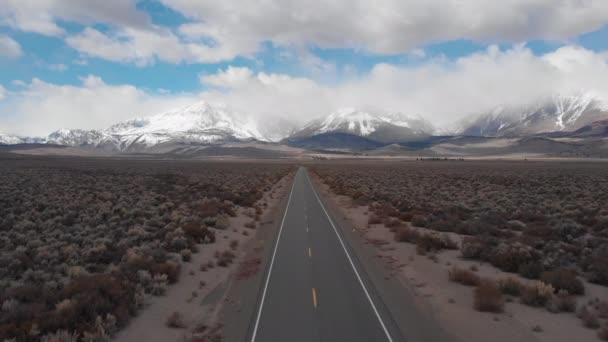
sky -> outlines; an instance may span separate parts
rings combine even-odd
[[[608,100],[608,0],[307,0],[221,0],[0,0],[0,133],[23,135],[44,135],[61,128],[102,129],[128,118],[149,115],[199,101],[225,104],[264,121],[282,119],[302,123],[344,107],[371,107],[421,116],[438,126],[448,125],[464,117],[506,105],[523,105],[558,94],[587,94]]]

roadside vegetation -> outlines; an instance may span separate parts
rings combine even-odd
[[[585,284],[593,283],[602,286],[608,286],[608,173],[603,163],[583,163],[450,161],[443,163],[424,161],[395,163],[365,163],[337,162],[314,165],[312,172],[336,194],[351,197],[353,206],[363,206],[368,216],[368,226],[382,225],[394,233],[395,241],[415,244],[417,254],[434,256],[444,250],[459,249],[459,258],[479,263],[490,264],[505,275],[492,280],[479,276],[475,270],[451,267],[448,273],[449,280],[474,288],[474,308],[479,311],[502,312],[506,303],[517,301],[525,305],[543,308],[553,313],[564,312],[576,313],[585,327],[598,330],[598,336],[605,340],[608,314],[602,312],[608,298],[595,299],[591,304],[577,299],[586,293]]]
[[[258,211],[256,202],[277,182],[294,169],[290,166],[274,164],[232,163],[208,163],[188,161],[163,161],[11,157],[0,161],[0,340],[37,341],[106,341],[138,312],[147,297],[163,295],[170,284],[178,281],[182,263],[190,260],[193,253],[215,242],[217,231],[228,229],[228,217],[234,216],[238,207],[251,208],[252,213]],[[227,251],[218,256],[218,266],[229,265],[234,257],[234,252]],[[181,327],[179,313],[167,319],[168,326]]]

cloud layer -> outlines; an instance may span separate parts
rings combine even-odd
[[[160,0],[164,5],[188,18],[189,22],[171,28],[153,24],[148,13],[137,8],[137,0],[48,0],[40,1],[0,0],[0,24],[18,30],[65,38],[68,45],[83,54],[116,62],[131,63],[141,66],[151,65],[157,60],[173,63],[206,63],[232,60],[237,56],[253,57],[265,42],[305,51],[310,47],[331,48],[349,48],[379,54],[419,53],[418,46],[459,39],[468,39],[483,42],[519,42],[537,39],[565,41],[599,28],[608,22],[608,2],[604,0],[506,0],[498,1],[476,0],[338,0],[334,1],[316,0],[303,1],[295,0],[218,1]],[[86,26],[77,32],[67,32],[60,22],[73,22]],[[100,30],[94,24],[101,24],[108,29]]]
[[[11,38],[7,36],[0,35],[0,58],[2,57],[10,59],[14,59],[20,57],[23,53],[20,44]]]
[[[438,125],[448,124],[468,115],[490,110],[499,105],[523,105],[557,93],[568,94],[584,91],[604,100],[608,100],[608,53],[598,53],[576,46],[567,46],[542,56],[536,56],[522,44],[503,51],[492,45],[486,51],[452,61],[440,59],[431,60],[415,67],[409,67],[387,64],[377,64],[369,73],[329,86],[310,79],[261,72],[257,73],[247,68],[231,66],[212,74],[200,74],[201,83],[208,89],[199,94],[153,94],[129,85],[110,85],[94,75],[84,78],[81,86],[68,86],[51,84],[35,79],[9,101],[0,102],[0,111],[14,113],[12,119],[0,124],[11,132],[25,134],[47,134],[49,130],[61,128],[104,128],[120,120],[153,113],[201,100],[226,103],[240,110],[256,116],[263,124],[281,119],[302,123],[344,106],[378,107],[410,114],[418,114]]]

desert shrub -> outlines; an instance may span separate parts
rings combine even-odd
[[[187,262],[189,262],[190,261],[192,257],[192,253],[190,249],[184,249],[180,251],[180,254],[182,261]]]
[[[538,279],[543,271],[543,266],[538,262],[534,261],[530,261],[519,266],[518,271],[519,274],[523,277],[529,279]]]
[[[401,223],[399,219],[391,218],[389,217],[384,220],[383,223],[387,228],[393,228],[398,227]]]
[[[493,250],[489,259],[490,263],[504,271],[509,272],[517,272],[520,266],[527,264],[533,260],[532,248],[516,242],[511,244],[507,243],[501,243],[495,248]]]
[[[74,333],[69,332],[65,330],[60,330],[60,331],[49,333],[41,337],[41,342],[78,342],[79,336],[79,334],[74,332]]]
[[[608,341],[608,323],[605,323],[603,327],[599,330],[598,335],[599,339],[603,341]]]
[[[167,285],[168,283],[167,278],[168,278],[166,274],[156,274],[153,276],[152,283],[152,287],[151,292],[153,295],[160,296],[165,294],[167,290]]]
[[[521,293],[521,302],[527,305],[534,306],[545,306],[552,297],[553,297],[554,289],[551,285],[544,283],[540,281],[535,281],[530,284],[524,287]]]
[[[427,219],[424,216],[420,215],[414,215],[411,220],[412,225],[419,227],[425,227],[427,223]]]
[[[152,266],[151,272],[154,273],[161,274],[166,276],[169,283],[175,283],[179,279],[179,275],[181,270],[181,265],[175,262],[169,261],[164,262],[156,264]]]
[[[395,241],[400,242],[404,242],[415,243],[417,240],[419,235],[416,230],[408,227],[400,227],[396,229],[394,236]]]
[[[498,281],[498,286],[502,293],[506,295],[516,296],[520,295],[524,286],[520,281],[513,277],[505,277],[507,278],[503,278]]]
[[[474,237],[465,237],[462,241],[460,249],[462,257],[466,259],[474,259],[487,260],[491,254],[495,243],[492,239],[485,237],[480,237],[476,236]]]
[[[588,309],[586,305],[583,305],[577,314],[577,315],[581,320],[582,324],[587,328],[592,329],[596,329],[600,327],[600,323],[596,314],[590,310]]]
[[[584,285],[582,281],[576,277],[576,275],[570,270],[563,269],[559,269],[554,271],[549,271],[543,272],[540,276],[541,281],[547,284],[551,284],[556,291],[564,290],[571,294],[576,295],[583,295],[585,291]]]
[[[608,301],[604,300],[598,303],[598,307],[597,308],[600,318],[607,319],[608,317]]]
[[[226,250],[219,254],[218,258],[217,265],[221,267],[226,267],[230,265],[233,261],[236,256],[235,255],[232,251],[228,250]]]
[[[504,308],[504,303],[501,292],[497,285],[494,281],[485,279],[483,279],[476,288],[474,294],[474,308],[479,311],[486,312],[502,312]]]
[[[169,315],[166,320],[166,325],[171,328],[186,328],[186,324],[184,320],[183,316],[180,312],[176,311],[172,311]]]
[[[560,290],[557,294],[551,298],[547,304],[547,309],[551,312],[557,313],[560,312],[576,312],[576,299],[565,290]]]
[[[481,283],[481,278],[476,274],[471,271],[454,266],[451,270],[448,271],[449,280],[455,282],[468,286],[477,286]]]
[[[458,247],[457,243],[451,239],[447,234],[440,235],[428,233],[419,234],[416,241],[417,247],[427,252],[434,251],[439,251],[443,249],[457,249]]]
[[[592,257],[590,268],[589,276],[589,280],[592,282],[608,286],[608,251],[604,251],[602,250]]]
[[[382,219],[378,216],[375,214],[371,214],[368,218],[368,223],[369,225],[380,224],[382,223]]]

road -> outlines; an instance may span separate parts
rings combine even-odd
[[[316,193],[304,167],[297,172],[271,257],[264,276],[260,296],[248,340],[253,342],[260,341],[350,341],[403,341],[400,333],[394,322],[343,236],[340,227],[335,225]]]

